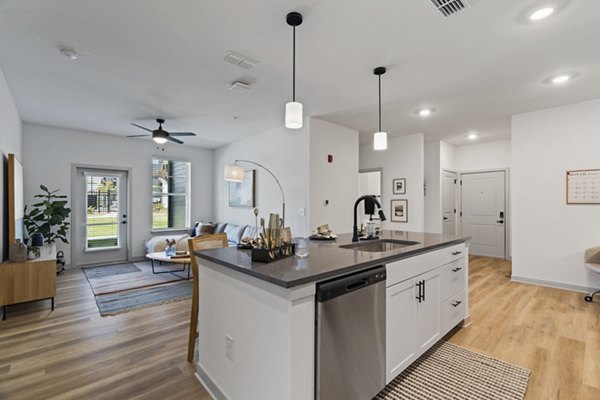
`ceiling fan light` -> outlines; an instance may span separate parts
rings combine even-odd
[[[226,165],[224,171],[224,179],[227,181],[232,182],[236,182],[240,183],[244,181],[245,175],[245,171],[243,167],[236,165]]]
[[[164,137],[154,137],[153,140],[158,144],[165,144],[167,141],[168,140]]]
[[[375,134],[374,132],[374,137],[373,146],[374,150],[386,150],[387,148],[387,132],[376,132]]]
[[[298,102],[289,102],[286,104],[285,115],[285,124],[286,128],[293,129],[298,129],[302,128],[303,124],[303,105]]]

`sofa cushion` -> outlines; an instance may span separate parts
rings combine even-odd
[[[227,223],[216,223],[215,231],[214,232],[215,234],[222,233],[224,232],[227,225]]]
[[[188,252],[189,250],[188,239],[189,241],[190,236],[186,234],[179,238],[176,242],[176,251],[183,251]]]
[[[176,241],[184,236],[188,236],[185,234],[181,235],[170,235],[168,236],[164,235],[158,236],[154,236],[145,242],[146,253],[159,252],[165,251],[166,243],[167,239]],[[187,237],[186,240],[187,243]]]
[[[196,228],[196,236],[200,236],[213,234],[215,233],[216,225],[212,223],[199,223]]]
[[[226,233],[228,240],[231,245],[237,245],[240,241],[242,237],[242,235],[246,227],[245,225],[243,226],[236,225],[232,224],[227,224],[224,232]]]

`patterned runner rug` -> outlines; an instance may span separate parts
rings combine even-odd
[[[510,400],[523,399],[527,389],[530,371],[468,350],[446,342],[440,342],[429,350],[391,382],[374,399],[379,400],[446,400],[450,399],[463,400]]]

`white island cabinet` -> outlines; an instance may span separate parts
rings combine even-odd
[[[386,285],[386,383],[388,383],[459,323],[467,319],[468,307],[466,294],[467,278],[466,246],[463,244],[445,248],[388,264],[386,268],[388,277]]]
[[[383,238],[419,242],[415,246],[384,252],[370,252],[340,248],[351,243],[351,235],[340,235],[335,243],[310,243],[310,256],[305,258],[290,257],[270,264],[252,263],[249,253],[233,248],[215,249],[195,253],[198,263],[199,302],[197,376],[214,399],[243,400],[315,400],[316,342],[316,284],[382,265],[386,266],[385,305],[386,324],[385,331],[385,358],[380,361],[386,369],[385,381],[389,382],[444,336],[451,329],[468,318],[467,253],[466,238],[438,234],[397,232],[391,231]]]

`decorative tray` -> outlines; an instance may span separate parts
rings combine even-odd
[[[309,236],[310,241],[311,240],[316,240],[329,241],[336,240],[337,237],[327,236],[316,235],[313,235]]]

